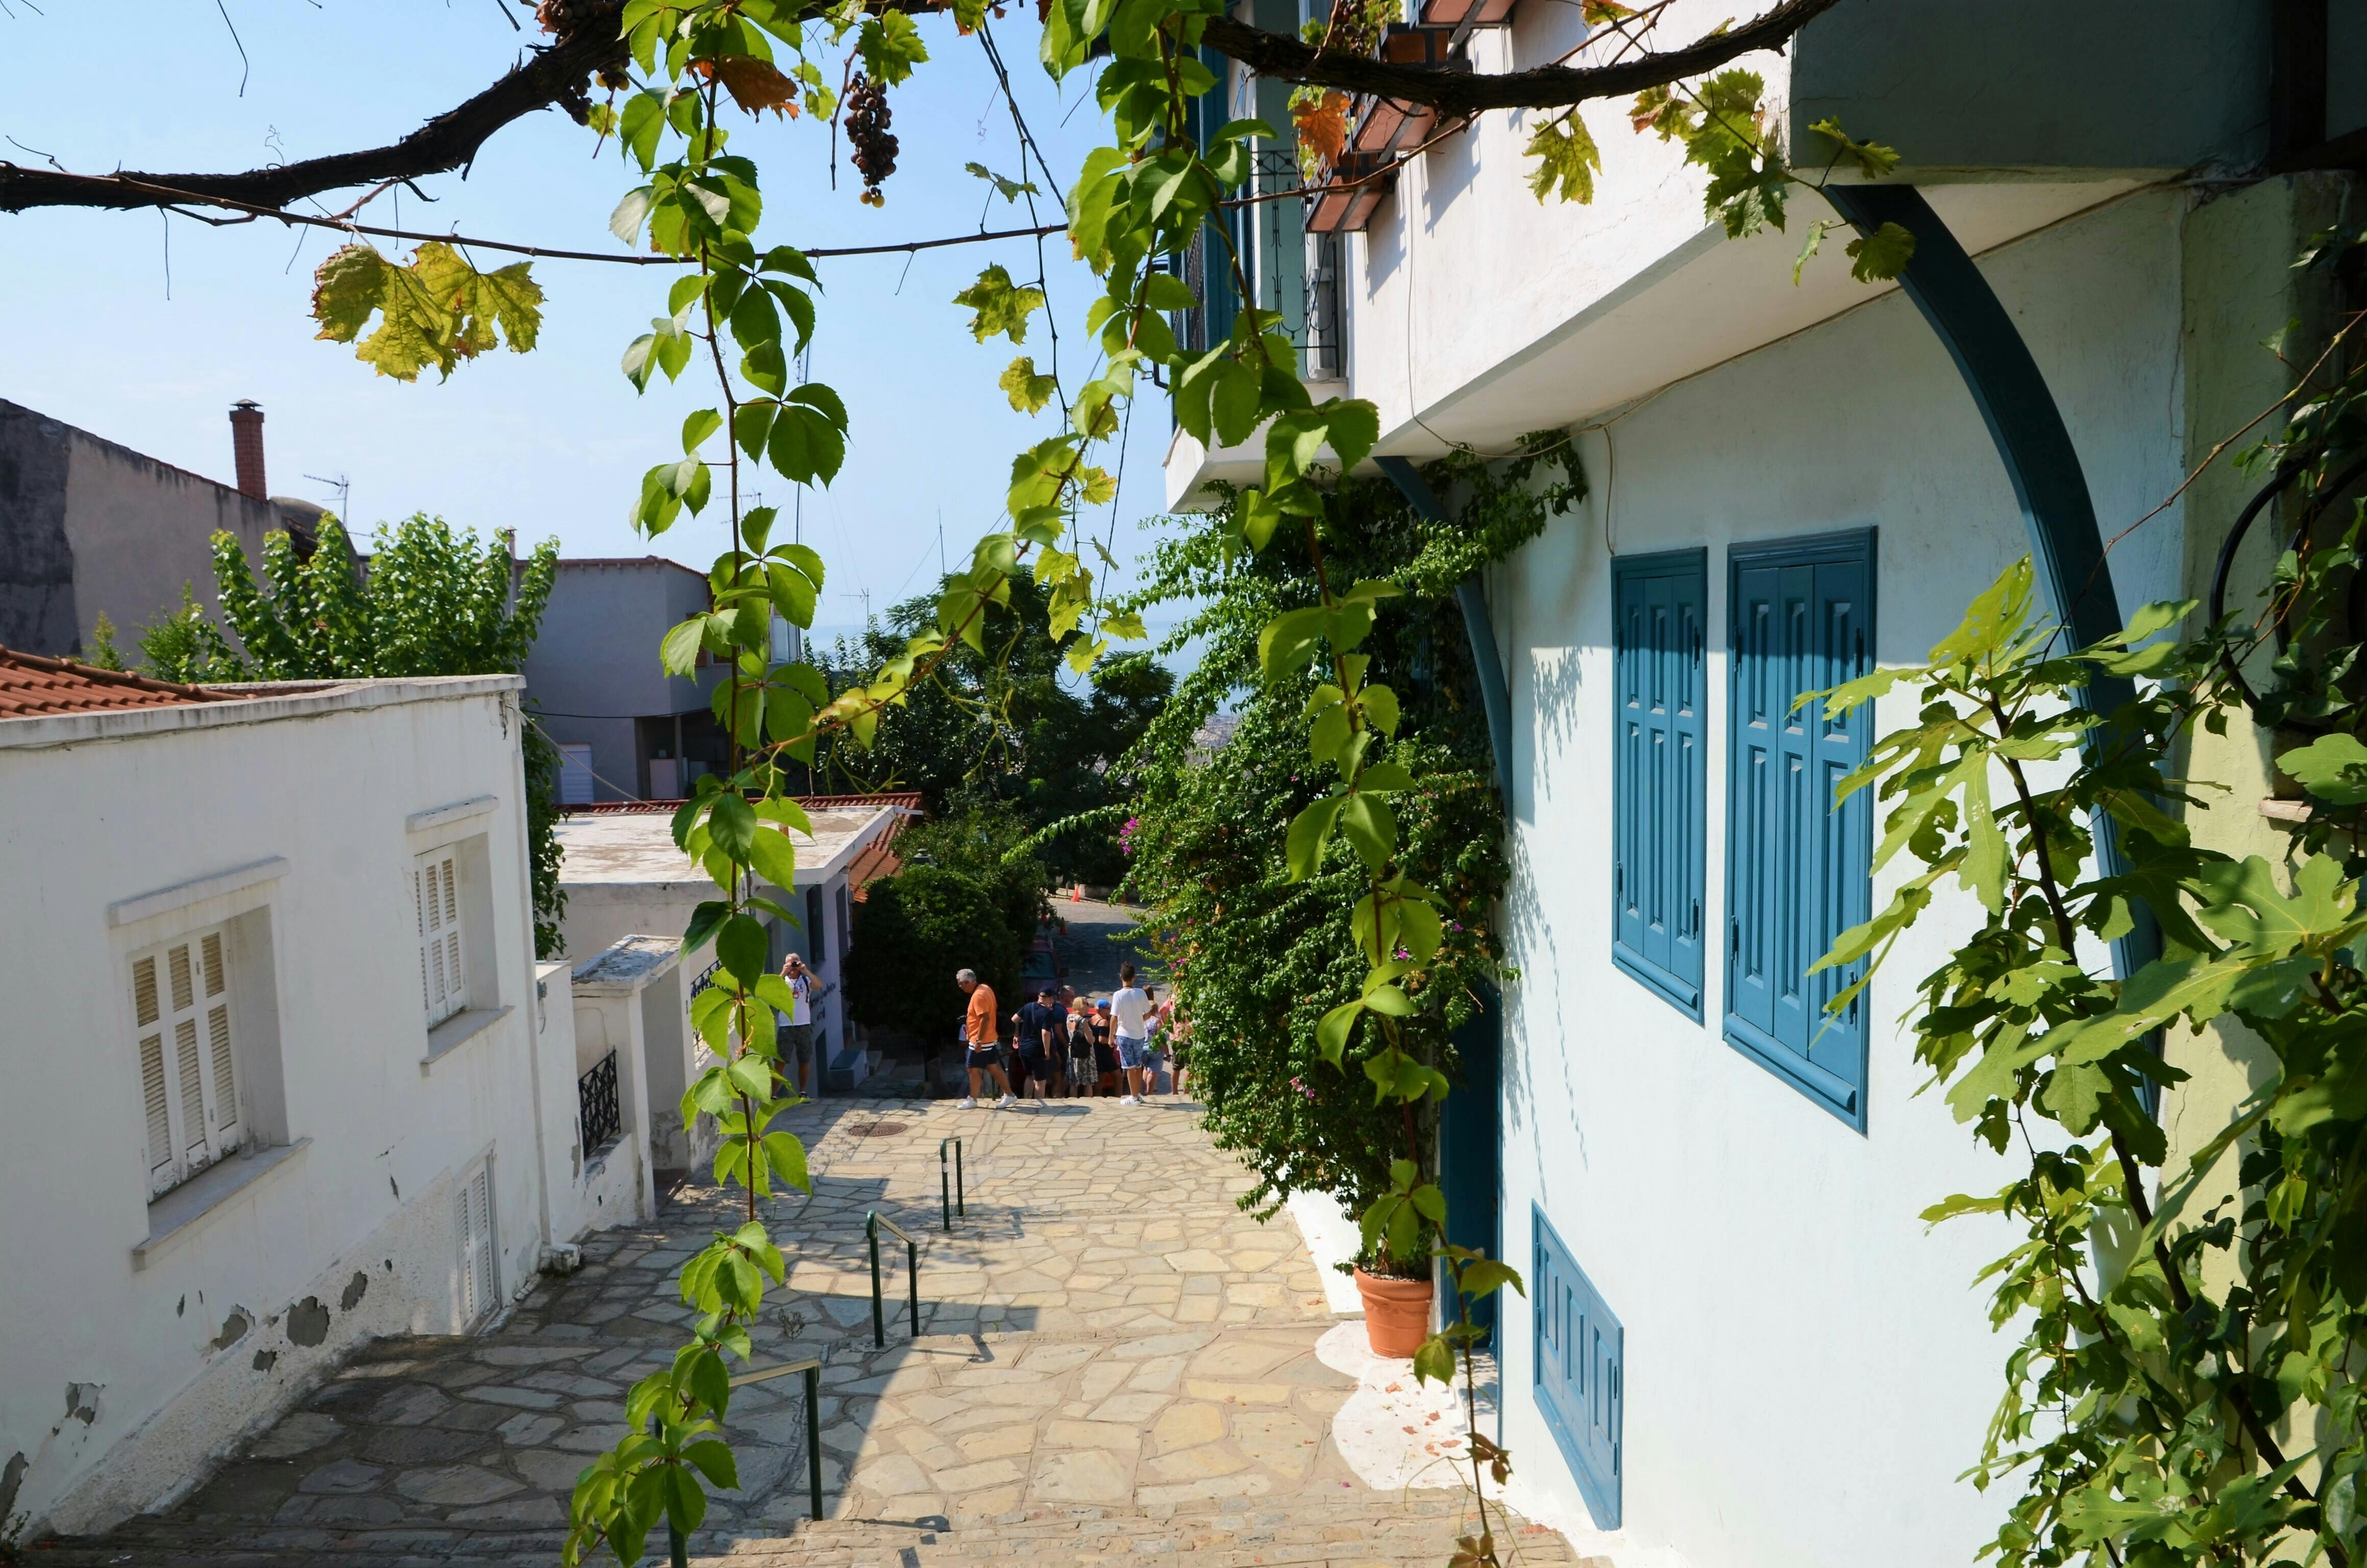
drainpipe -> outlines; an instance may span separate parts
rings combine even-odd
[[[1475,572],[1455,589],[1478,680],[1499,788],[1509,807],[1511,799],[1511,728],[1509,690],[1479,575]],[[1401,457],[1381,457],[1376,462],[1418,512],[1435,521],[1447,522],[1446,512],[1410,460]]]
[[[546,998],[539,994],[533,926],[531,858],[523,758],[524,715],[522,683],[519,689],[499,695],[504,730],[511,730],[515,716],[512,753],[516,820],[517,885],[527,891],[524,943],[525,997],[527,1012],[527,1040],[536,1152],[538,1245],[535,1260],[538,1270],[553,1246],[549,1161],[544,1123],[547,1109],[542,1091],[540,1044]]]
[[[1949,353],[1994,442],[2023,516],[2035,562],[2057,616],[2079,647],[2123,629],[2115,594],[2084,473],[2055,400],[2017,328],[1979,270],[1918,188],[1910,185],[1831,185],[1822,193],[1843,219],[1867,236],[1895,221],[1915,234],[1915,251],[1898,282]],[[2112,944],[2115,969],[2124,978],[2162,954],[2162,938],[2149,908],[2138,900],[2130,905],[2137,927]],[[2096,671],[2079,696],[2090,711],[2109,716],[2135,695],[2129,678]],[[2113,819],[2099,812],[2090,823],[2101,875],[2122,876],[2129,868]],[[2112,741],[2108,727],[2099,727],[2082,744],[2090,756]]]

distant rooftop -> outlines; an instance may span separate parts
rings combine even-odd
[[[673,803],[626,803],[620,807],[569,810],[555,829],[564,857],[560,882],[566,888],[667,887],[684,891],[712,890],[712,881],[674,843],[672,831]],[[883,797],[811,797],[802,801],[812,824],[812,837],[790,833],[801,886],[817,884],[848,869],[902,819],[902,804],[882,804]],[[778,830],[764,823],[759,830]]]
[[[0,648],[0,718],[7,718],[243,700],[244,694],[213,691],[100,668],[74,660],[47,657]]]

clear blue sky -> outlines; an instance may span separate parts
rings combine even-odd
[[[169,462],[227,481],[232,469],[226,410],[239,397],[265,405],[271,490],[334,504],[334,491],[306,475],[349,479],[354,519],[362,526],[422,510],[478,528],[515,526],[527,542],[555,534],[568,555],[667,554],[704,569],[722,542],[715,509],[648,544],[625,521],[643,468],[677,454],[681,414],[713,401],[711,379],[635,394],[616,367],[625,344],[663,308],[668,275],[656,269],[538,261],[547,302],[539,348],[463,364],[447,382],[395,383],[312,334],[310,276],[335,238],[265,222],[220,230],[157,215],[51,210],[0,217],[0,395]],[[5,0],[0,49],[12,64],[0,133],[81,172],[229,170],[387,142],[491,83],[538,33],[512,31],[504,0],[223,0],[247,56],[245,66],[212,0],[116,7],[66,0]],[[803,535],[830,562],[821,626],[857,624],[866,587],[875,611],[931,583],[941,513],[950,558],[994,523],[1013,452],[1055,428],[1010,412],[994,382],[1014,352],[1005,340],[974,344],[951,297],[995,260],[1024,279],[1036,271],[1032,243],[1002,242],[898,256],[829,261],[811,373],[844,394],[854,422],[849,458],[833,488],[807,497]],[[805,121],[736,131],[768,170],[764,241],[819,247],[975,231],[988,190],[962,164],[1018,174],[1014,132],[979,42],[933,17],[920,23],[935,59],[891,98],[901,150],[884,210],[861,206],[843,144],[838,190],[829,189],[827,130]],[[422,182],[434,205],[401,196],[401,224],[582,250],[617,249],[606,219],[632,180],[612,152],[595,160],[590,133],[551,110],[497,133],[470,172]],[[1064,182],[1100,132],[1088,83],[1073,78],[1064,97],[1036,63],[1035,6],[1023,0],[994,28],[1030,125]],[[1138,520],[1156,510],[1170,421],[1162,396],[1148,387],[1132,432],[1116,513],[1116,554],[1130,560],[1146,540]],[[1058,236],[1045,243],[1064,374],[1076,385],[1091,278]],[[1025,209],[994,198],[986,228],[1022,227]],[[1050,346],[1039,313],[1025,344],[1042,369]],[[398,204],[382,197],[368,217],[391,224]],[[0,142],[0,158],[34,163],[31,154]]]

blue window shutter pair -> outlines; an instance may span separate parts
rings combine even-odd
[[[1727,910],[1725,1038],[1845,1121],[1863,1131],[1868,1035],[1864,995],[1830,1018],[1824,1006],[1863,973],[1863,965],[1807,974],[1840,932],[1870,918],[1871,796],[1863,791],[1836,809],[1833,786],[1869,756],[1874,714],[1864,707],[1839,719],[1826,719],[1821,703],[1793,709],[1797,695],[1852,680],[1874,667],[1874,536],[1868,530],[1777,544],[1738,547],[1729,554],[1729,692]]]
[[[1617,709],[1614,791],[1614,963],[1697,1021],[1703,1017],[1705,753],[1706,551],[1693,550],[1618,558],[1614,561],[1615,694]]]
[[[1614,1531],[1621,1527],[1624,1409],[1624,1330],[1540,1211],[1533,1209],[1533,1247],[1530,1283],[1535,1323],[1534,1385],[1541,1414],[1579,1487],[1597,1528]]]

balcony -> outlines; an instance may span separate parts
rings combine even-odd
[[[1363,152],[1352,150],[1343,152],[1320,172],[1315,184],[1308,186],[1305,227],[1308,233],[1322,235],[1364,231],[1382,201],[1396,186],[1399,159],[1393,152]]]

